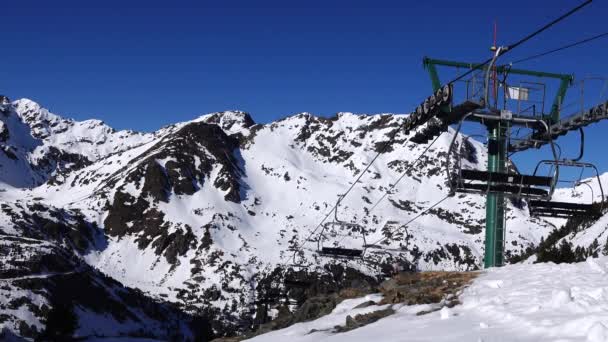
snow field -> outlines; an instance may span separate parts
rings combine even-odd
[[[460,297],[462,304],[449,309],[445,307],[440,310],[419,316],[415,313],[437,306],[430,305],[396,306],[396,313],[369,325],[344,333],[332,333],[331,328],[336,325],[344,325],[346,316],[362,313],[361,309],[352,309],[369,298],[360,298],[342,302],[331,314],[313,321],[297,324],[287,328],[256,337],[250,341],[261,342],[288,341],[292,342],[309,341],[406,341],[410,342],[433,341],[453,341],[496,342],[500,341],[545,342],[604,342],[608,341],[608,256],[576,264],[518,264],[483,271],[473,283],[465,289]],[[367,312],[383,309],[387,306],[373,306],[363,309]],[[320,332],[310,333],[314,328]],[[372,297],[376,302],[379,297]]]

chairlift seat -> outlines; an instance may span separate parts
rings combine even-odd
[[[570,210],[552,209],[544,208],[540,208],[534,209],[530,208],[530,212],[531,216],[538,217],[567,218],[585,216],[587,216],[587,214],[583,212],[577,212]]]
[[[280,300],[280,298],[262,298],[264,299],[255,300],[253,303],[257,305],[262,305],[275,304],[279,302]]]
[[[532,200],[528,202],[531,215],[543,217],[554,217],[567,218],[577,216],[597,216],[599,214],[592,204],[583,204],[563,202],[556,202],[546,201]]]
[[[525,186],[512,185],[498,184],[483,184],[455,182],[455,190],[458,192],[472,192],[479,193],[486,192],[503,193],[513,195],[520,195],[524,197],[546,197],[550,194],[547,190]]]
[[[324,223],[324,226],[328,228],[333,226],[334,227],[351,229],[352,230],[363,229],[363,226],[360,225],[356,223],[345,222],[341,221],[335,221],[333,222],[328,222]]]
[[[306,288],[310,287],[311,283],[310,281],[298,279],[286,279],[284,280],[284,284],[286,287],[297,288]]]
[[[461,173],[461,178],[464,180],[478,181],[491,182],[505,184],[510,184],[528,186],[541,186],[550,187],[553,181],[553,177],[538,176],[526,175],[507,173],[491,172],[476,170],[464,169]]]
[[[357,249],[340,248],[332,247],[323,247],[320,252],[319,254],[325,256],[333,257],[352,258],[361,257],[363,254],[363,250]]]

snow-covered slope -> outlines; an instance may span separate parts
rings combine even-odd
[[[599,218],[594,217],[572,218],[569,223],[566,219],[553,219],[552,223],[559,227],[566,225],[569,229],[563,233],[561,238],[556,243],[557,246],[564,240],[573,244],[573,249],[577,247],[592,250],[597,253],[604,252],[604,254],[608,253],[608,248],[604,248],[608,242],[608,216],[605,215]],[[583,183],[573,188],[557,189],[553,198],[558,201],[584,203],[586,204],[595,203],[600,210],[602,199],[602,189],[604,192],[604,198],[608,200],[608,172],[599,176],[599,183],[596,177],[583,180]],[[605,201],[603,210],[604,214],[608,210],[608,205]]]
[[[196,337],[195,333],[195,324],[202,324],[176,308],[166,304],[156,303],[136,290],[126,288],[114,280],[103,275],[62,247],[40,240],[2,235],[0,241],[0,340],[5,341],[15,336],[46,341],[72,340],[71,338],[136,336],[167,340],[174,339],[194,341]]]
[[[45,145],[54,147],[70,153],[87,156],[89,160],[94,161],[110,154],[120,152],[151,140],[154,135],[127,131],[117,131],[98,120],[77,121],[63,118],[50,112],[35,102],[28,99],[23,99],[13,102],[14,110],[22,120],[30,127],[32,136],[43,141]]]
[[[331,260],[315,254],[319,244],[359,248],[364,244],[359,231],[330,229],[320,236],[319,223],[398,127],[406,115],[358,115],[342,112],[328,119],[304,113],[266,124],[255,124],[248,114],[234,111],[208,114],[187,122],[167,126],[154,133],[117,132],[95,120],[78,122],[57,117],[28,99],[4,104],[6,114],[2,119],[12,134],[0,146],[6,149],[15,148],[20,170],[16,175],[33,175],[19,181],[1,179],[14,187],[0,193],[0,233],[49,240],[71,248],[94,267],[127,286],[138,288],[157,298],[177,302],[192,313],[200,313],[237,326],[251,320],[257,298],[266,294],[269,287],[279,287],[287,264],[293,264],[293,247],[302,247],[297,261],[311,265],[306,277],[327,273],[325,266],[336,265],[374,276],[394,264],[421,269],[471,270],[479,267],[483,252],[484,202],[481,196],[465,195],[450,197],[410,224],[403,224],[448,195],[444,167],[453,130],[443,134],[413,168],[412,164],[429,145],[414,145],[402,131],[341,203],[338,218],[365,226],[365,243],[380,245],[368,249],[365,260]],[[517,254],[534,245],[554,227],[547,222],[529,217],[527,207],[509,203],[506,242],[508,255]],[[467,167],[482,168],[486,161],[485,149],[479,142],[471,141],[465,163]],[[373,206],[405,172],[403,179],[377,207]],[[0,165],[8,168],[11,161],[1,159]],[[215,326],[216,332],[235,331]]]
[[[0,165],[3,171],[0,176],[0,187],[32,187],[42,184],[54,176],[63,173],[80,168],[112,153],[117,153],[149,141],[153,138],[153,134],[143,134],[130,131],[116,131],[98,120],[89,120],[80,122],[62,118],[50,112],[31,100],[23,99],[10,103],[5,97],[1,97],[0,112],[0,142],[2,149],[0,156]]]
[[[603,257],[576,264],[518,264],[483,271],[479,276],[460,296],[461,304],[451,308],[443,307],[439,304],[411,305],[392,305],[395,313],[374,323],[343,333],[335,333],[335,326],[345,326],[346,317],[387,309],[390,305],[375,305],[355,308],[361,304],[371,300],[377,302],[381,300],[381,295],[372,295],[362,298],[346,300],[336,307],[331,314],[309,322],[299,323],[284,329],[262,335],[247,341],[258,342],[290,341],[294,342],[315,341],[398,341],[418,342],[437,341],[481,341],[486,342],[499,341],[542,342],[546,341],[597,342],[608,342],[608,298],[606,283],[608,268],[608,257]],[[429,313],[419,315],[424,311]]]
[[[12,106],[5,97],[0,97],[0,171],[0,188],[13,187],[26,187],[41,183],[44,179],[43,172],[38,171],[28,160],[29,154],[36,148],[43,143],[32,136],[29,128],[14,111]]]

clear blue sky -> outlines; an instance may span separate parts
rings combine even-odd
[[[115,127],[149,131],[166,124],[189,119],[203,113],[232,109],[249,111],[257,122],[266,122],[304,110],[326,116],[342,110],[363,113],[410,112],[430,92],[430,83],[420,61],[423,56],[476,62],[486,58],[492,38],[491,30],[494,19],[499,24],[499,42],[509,44],[577,4],[574,0],[448,1],[305,1],[169,1],[19,1],[3,2],[0,92],[12,98],[28,97],[61,114],[78,119],[98,118]],[[504,62],[607,31],[608,4],[597,0],[587,8],[504,58]],[[604,40],[523,65],[529,68],[568,73],[608,76],[608,47]],[[608,126],[604,124],[589,130],[589,135],[599,136]]]

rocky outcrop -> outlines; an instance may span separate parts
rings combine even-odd
[[[196,122],[187,125],[167,136],[137,159],[133,161],[137,166],[126,175],[125,185],[119,186],[111,203],[107,205],[108,214],[104,222],[105,229],[113,236],[136,235],[140,248],[144,249],[154,240],[153,248],[160,255],[164,253],[170,263],[175,264],[177,255],[181,255],[197,245],[192,230],[188,227],[169,233],[173,224],[164,220],[164,213],[156,208],[159,202],[168,203],[172,196],[193,195],[209,182],[220,191],[225,193],[224,200],[236,203],[240,202],[240,176],[242,172],[234,155],[238,142],[224,133],[218,126],[201,122]],[[122,190],[127,185],[133,184],[140,188],[140,194],[136,197]],[[117,184],[126,168],[115,173],[111,184]],[[216,170],[214,180],[211,173]]]
[[[4,215],[11,218],[12,228],[10,231],[7,227],[0,227],[0,234],[7,234],[13,229],[19,230],[19,236],[40,240],[49,241],[72,248],[78,253],[84,254],[86,251],[97,248],[96,243],[103,241],[103,234],[95,224],[88,221],[82,214],[77,211],[62,209],[50,206],[33,200],[32,202],[0,203],[0,211]]]
[[[0,323],[4,328],[0,336],[19,336],[31,339],[44,340],[71,340],[75,338],[100,337],[125,337],[132,336],[168,340],[193,341],[205,340],[211,337],[211,330],[203,331],[206,323],[182,313],[171,304],[156,302],[136,290],[126,288],[114,280],[96,271],[65,248],[39,240],[1,236],[0,244]]]
[[[380,304],[390,304],[403,303],[407,305],[428,304],[439,303],[446,299],[457,299],[456,295],[477,276],[477,273],[471,272],[422,272],[418,273],[400,273],[394,277],[380,284],[379,289],[384,296]]]
[[[395,313],[395,310],[390,307],[389,308],[375,311],[369,313],[363,314],[358,314],[354,316],[347,316],[345,324],[342,326],[336,326],[334,332],[341,333],[353,330],[375,322],[381,319],[391,315]]]

